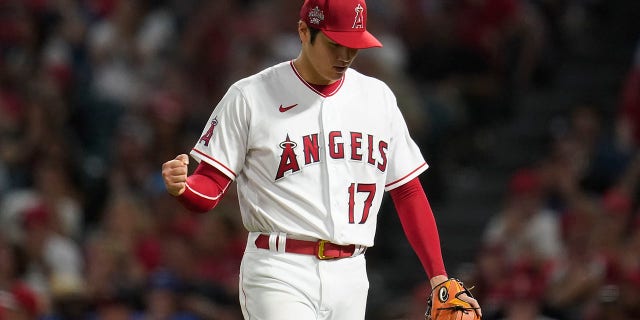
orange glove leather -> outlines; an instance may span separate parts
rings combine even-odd
[[[473,307],[468,303],[458,298],[462,294],[466,294],[471,297],[473,296],[460,280],[454,278],[450,278],[434,287],[428,299],[428,304],[425,316],[425,320],[477,320],[481,319],[477,315]]]

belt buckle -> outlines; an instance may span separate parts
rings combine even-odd
[[[325,244],[330,241],[326,240],[318,240],[317,245],[318,243],[317,250],[317,255],[318,259],[323,260],[327,260],[334,259],[337,257],[326,256],[324,255],[325,245]]]

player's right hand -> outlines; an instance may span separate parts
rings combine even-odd
[[[189,157],[185,154],[179,154],[175,159],[165,162],[162,166],[162,175],[165,186],[169,194],[175,196],[179,196],[185,191],[186,187],[186,183],[188,171]]]

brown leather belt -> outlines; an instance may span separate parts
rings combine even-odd
[[[356,249],[356,245],[340,245],[332,243],[326,240],[310,241],[287,238],[284,252],[309,255],[313,255],[322,260],[326,260],[339,258],[352,257]],[[260,234],[255,241],[256,248],[269,249],[269,235]]]

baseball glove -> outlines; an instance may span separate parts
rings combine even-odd
[[[434,287],[427,301],[427,309],[425,315],[425,320],[478,320],[481,318],[476,314],[475,309],[469,303],[458,298],[462,294],[466,293],[468,296],[473,297],[469,291],[459,279],[451,278]]]

